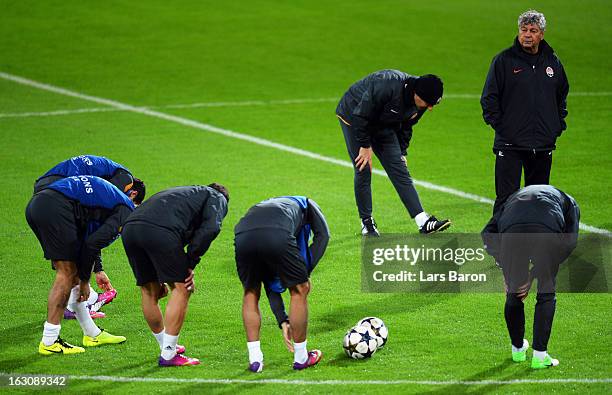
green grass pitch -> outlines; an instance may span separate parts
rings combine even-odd
[[[156,392],[265,393],[274,392],[485,393],[548,392],[611,393],[611,383],[582,383],[510,384],[510,380],[612,379],[611,295],[607,294],[559,294],[550,350],[562,363],[555,370],[532,371],[525,365],[512,365],[502,312],[503,294],[364,294],[360,292],[360,239],[350,169],[132,112],[90,110],[106,106],[0,79],[0,195],[2,218],[0,229],[0,372],[189,379],[375,380],[462,381],[496,380],[494,385],[364,385],[229,384],[130,382],[71,380],[68,391],[97,393]],[[153,106],[158,111],[344,160],[348,157],[334,112],[336,101],[351,83],[376,69],[395,68],[414,74],[435,73],[442,76],[448,97],[416,126],[407,161],[414,178],[487,197],[494,198],[492,132],[482,121],[478,98],[492,57],[513,42],[518,14],[532,6],[545,13],[549,23],[545,37],[563,60],[571,85],[568,126],[555,151],[551,183],[573,195],[581,206],[583,223],[612,231],[611,183],[612,60],[612,4],[607,1],[390,1],[238,1],[142,2],[0,1],[0,71],[133,106]],[[82,152],[103,155],[124,164],[147,183],[149,194],[173,186],[217,181],[228,186],[232,198],[222,232],[197,269],[196,288],[181,337],[190,354],[203,359],[200,367],[162,370],[156,367],[157,347],[140,312],[139,294],[120,242],[104,250],[105,268],[120,295],[105,311],[109,315],[98,324],[129,339],[123,346],[92,349],[77,357],[43,358],[36,353],[46,312],[46,297],[54,276],[23,216],[34,179],[59,161]],[[310,307],[309,345],[324,351],[321,366],[296,373],[268,307],[263,305],[262,340],[267,370],[257,377],[246,372],[247,354],[240,313],[241,291],[233,259],[233,227],[250,205],[270,196],[304,193],[318,201],[329,221],[333,241],[314,275]],[[489,217],[490,205],[418,187],[426,210],[453,220],[452,232],[478,232]],[[382,317],[391,331],[388,346],[368,361],[350,361],[342,354],[341,337],[354,322],[367,314]],[[375,216],[383,232],[417,232],[387,178],[373,177]],[[79,344],[81,332],[76,322],[63,322],[62,337]],[[76,110],[92,111],[45,116],[16,114]],[[193,103],[227,103],[189,108],[170,106]],[[533,295],[527,304],[527,317],[533,313]]]

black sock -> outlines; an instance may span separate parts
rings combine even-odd
[[[539,351],[547,351],[547,347],[551,332],[554,315],[555,314],[556,302],[555,293],[537,293],[537,302],[535,307],[533,335],[533,349]]]
[[[507,295],[504,312],[506,322],[512,345],[517,348],[521,348],[523,346],[523,342],[525,329],[525,322],[524,305],[521,299],[515,293],[508,293]]]

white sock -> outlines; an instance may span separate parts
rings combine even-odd
[[[527,350],[529,346],[529,344],[527,340],[525,339],[523,339],[523,344],[521,348],[516,348],[513,344],[512,347],[512,352],[523,352]]]
[[[306,341],[299,343],[295,343],[294,341],[294,362],[301,363],[301,364],[305,363],[308,359],[307,346],[307,341],[305,340]]]
[[[61,325],[57,325],[49,323],[50,322],[45,322],[44,325],[42,341],[45,346],[50,346],[56,341],[59,336]]]
[[[263,354],[261,350],[260,343],[260,341],[253,341],[251,342],[247,342],[247,346],[249,355],[249,363],[259,362],[263,362]]]
[[[72,309],[72,305],[77,302],[78,292],[79,291],[75,292],[75,288],[74,287],[71,291],[67,305],[66,309],[74,313],[74,310]]]
[[[423,211],[423,212],[420,213],[416,215],[414,219],[418,227],[421,228],[427,221],[429,219],[430,215]]]
[[[163,346],[163,342],[165,331],[165,329],[164,328],[161,332],[157,333],[152,332],[159,345],[160,349],[161,350]]]
[[[83,331],[84,335],[91,337],[95,337],[99,335],[101,331],[94,322],[90,315],[89,311],[87,307],[87,302],[74,302],[69,305],[72,311],[74,311],[77,320]],[[71,299],[73,295],[78,295],[78,285],[72,289],[71,294],[72,292]]]
[[[165,332],[163,336],[163,341],[161,353],[162,358],[167,360],[171,360],[176,354],[176,347],[178,340],[179,335],[175,336],[169,335]]]
[[[87,304],[88,306],[92,305],[96,303],[98,298],[98,294],[90,285],[90,293],[88,301],[87,299]]]
[[[536,357],[541,360],[544,360],[548,354],[547,351],[538,351],[534,349],[533,352],[533,356]]]
[[[77,302],[78,294],[78,285],[77,287],[77,291],[75,292],[71,292],[67,305],[67,309],[72,312],[74,313],[74,311],[71,306],[73,304]],[[87,301],[87,306],[91,306],[97,302],[98,294],[90,285],[90,293],[89,297]]]
[[[101,331],[94,322],[90,315],[86,302],[80,302],[72,304],[72,308],[75,314],[77,320],[83,331],[84,335],[91,337],[95,337],[99,335]]]

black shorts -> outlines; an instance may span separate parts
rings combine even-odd
[[[284,287],[288,288],[308,281],[308,273],[306,265],[301,255],[294,236],[283,230],[269,229],[260,229],[237,234],[234,240],[236,265],[239,277],[244,287],[250,289],[258,289],[261,283],[278,277]]]
[[[188,275],[188,270],[191,266],[180,237],[170,230],[154,225],[142,222],[130,222],[124,226],[121,237],[123,245],[138,286],[153,282],[167,283],[182,282]]]
[[[557,272],[563,260],[562,254],[565,250],[563,234],[555,233],[540,225],[521,224],[513,226],[501,235],[501,243],[500,260],[508,293],[518,293],[530,289],[533,280],[537,278],[537,293],[555,293]]]
[[[74,202],[66,198],[59,193],[51,190],[45,190],[32,197],[26,208],[26,219],[30,227],[35,234],[43,250],[45,258],[53,261],[62,260],[77,262],[78,261],[82,240],[75,216],[75,211]]]

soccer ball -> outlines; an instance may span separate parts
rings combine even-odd
[[[371,329],[364,326],[359,326],[351,329],[345,334],[343,345],[345,351],[348,356],[354,359],[362,359],[371,357],[376,351],[378,342],[375,334]]]
[[[358,327],[363,326],[370,329],[375,333],[377,340],[377,347],[382,348],[386,344],[388,337],[388,329],[384,323],[380,318],[374,317],[367,317],[360,320],[356,325]]]

